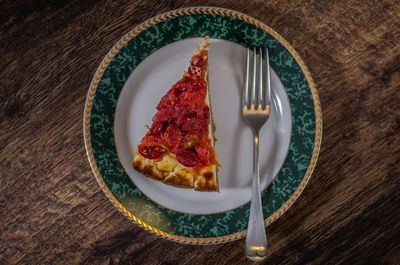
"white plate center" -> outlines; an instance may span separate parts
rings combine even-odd
[[[210,93],[213,116],[216,126],[215,136],[217,140],[215,148],[221,167],[218,174],[220,193],[208,192],[198,192],[193,190],[176,188],[147,178],[134,170],[131,165],[133,156],[140,141],[147,131],[145,125],[151,125],[153,116],[156,112],[156,107],[161,98],[181,77],[189,62],[192,53],[200,41],[200,37],[175,42],[158,50],[141,62],[129,77],[122,90],[118,101],[115,116],[115,141],[118,154],[126,172],[137,187],[149,198],[160,205],[179,212],[195,214],[208,214],[222,212],[236,208],[248,202],[251,197],[252,152],[252,135],[250,130],[242,120],[240,109],[240,101],[244,75],[246,50],[243,46],[227,41],[216,39],[210,39],[209,68]],[[272,71],[271,75],[273,103],[269,119],[260,132],[260,151],[259,158],[261,185],[262,189],[266,188],[278,173],[285,160],[289,146],[291,131],[291,113],[289,101],[285,90],[277,75]]]

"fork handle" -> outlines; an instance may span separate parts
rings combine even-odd
[[[267,242],[266,238],[264,221],[262,209],[261,194],[260,186],[259,169],[258,161],[259,149],[259,133],[257,130],[253,130],[253,165],[252,188],[251,203],[249,220],[248,225],[248,229],[246,238],[246,242],[245,251],[248,258],[256,261],[261,260],[265,258],[267,254]]]

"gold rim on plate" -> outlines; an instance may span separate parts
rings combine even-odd
[[[116,207],[130,219],[155,234],[176,242],[194,244],[214,244],[227,242],[242,238],[246,235],[247,230],[224,236],[208,238],[192,238],[169,234],[149,225],[142,221],[126,209],[115,197],[111,192],[105,183],[100,173],[95,161],[91,144],[90,129],[90,122],[92,106],[97,87],[104,72],[111,61],[121,48],[131,39],[144,30],[160,22],[173,17],[192,14],[215,14],[233,17],[252,24],[262,29],[271,35],[281,43],[290,53],[295,59],[300,66],[306,78],[311,90],[313,100],[316,119],[316,128],[313,154],[305,175],[296,190],[288,200],[275,212],[264,221],[266,226],[278,219],[282,214],[288,210],[294,202],[300,195],[310,178],[314,169],[319,153],[322,136],[322,114],[321,107],[317,91],[315,85],[308,69],[298,54],[286,40],[275,31],[260,21],[245,14],[235,11],[227,9],[214,7],[187,7],[162,13],[140,24],[130,31],[115,44],[105,57],[98,68],[90,85],[85,104],[83,127],[84,135],[84,139],[87,155],[93,172],[99,184],[106,195]]]

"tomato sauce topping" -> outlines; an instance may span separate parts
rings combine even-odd
[[[209,108],[205,103],[207,92],[206,74],[207,70],[207,51],[203,51],[192,58],[187,72],[182,79],[175,84],[162,98],[157,107],[158,112],[153,116],[153,124],[143,139],[138,147],[139,152],[143,157],[151,159],[160,159],[168,150],[176,155],[177,160],[182,164],[188,167],[201,167],[217,163],[215,153],[208,136],[208,128],[210,121],[210,112]]]

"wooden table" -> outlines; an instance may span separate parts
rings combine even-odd
[[[286,213],[266,229],[270,248],[266,264],[400,264],[400,4],[396,1],[287,1],[193,1],[145,1],[1,1],[0,6],[0,216],[0,264],[232,264],[250,264],[243,252],[244,239],[220,245],[198,246],[179,244],[155,236],[139,227],[123,216],[108,200],[95,180],[86,157],[82,130],[83,108],[88,87],[95,71],[104,56],[119,38],[139,23],[161,12],[187,6],[206,5],[218,6],[236,10],[257,18],[279,32],[298,52],[310,70],[318,89],[323,111],[323,139],[319,159],[313,175],[301,196]]]

